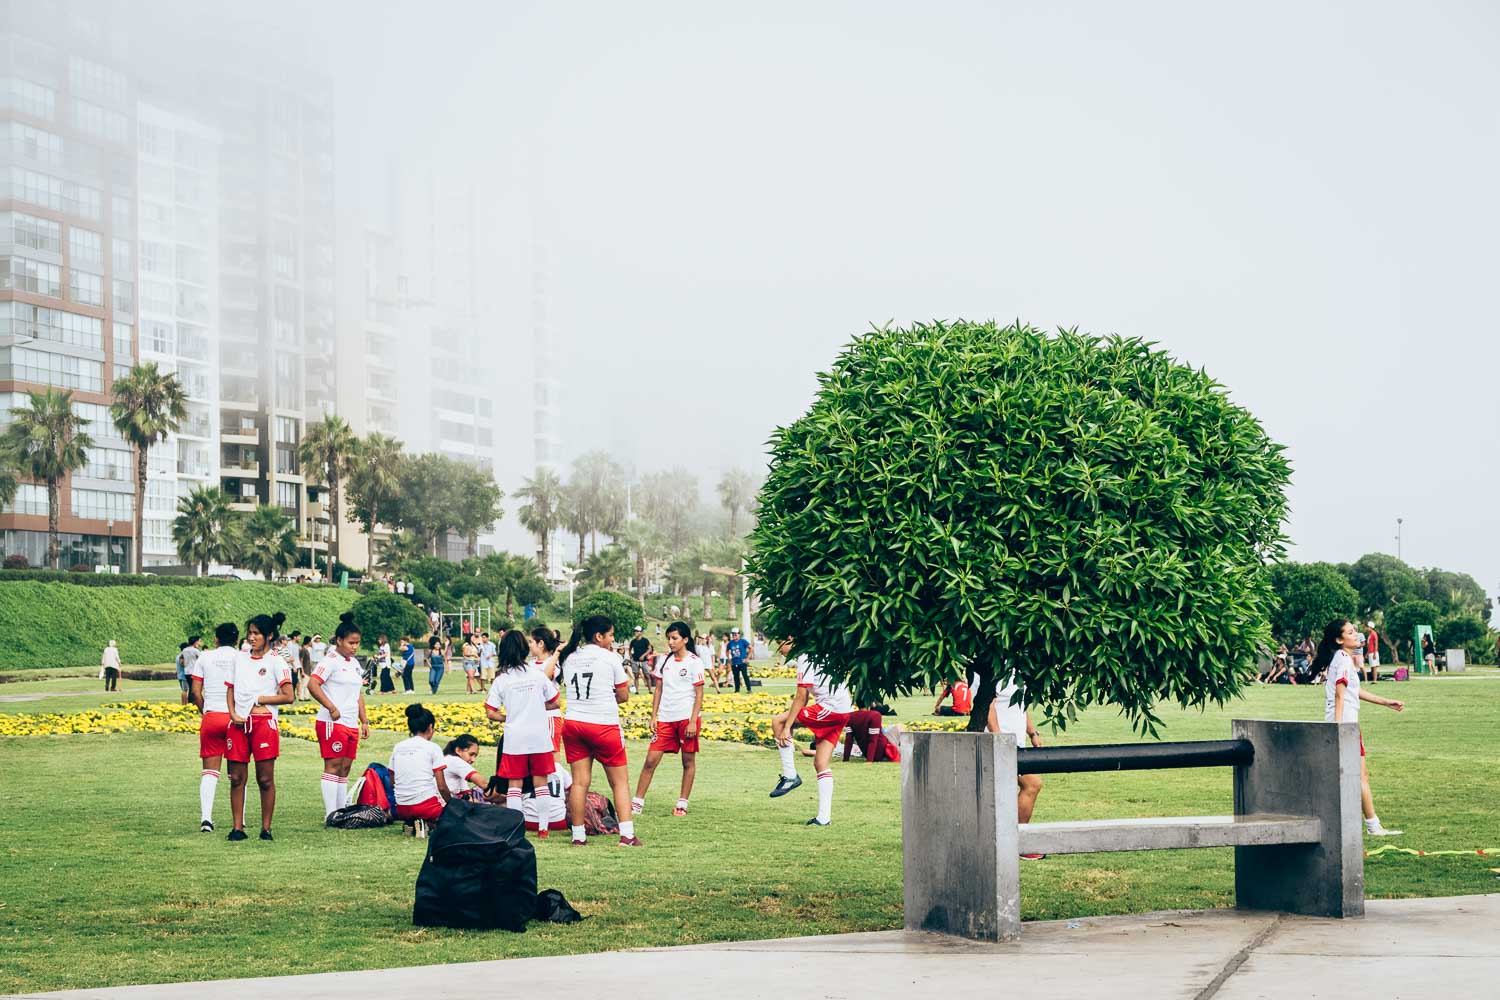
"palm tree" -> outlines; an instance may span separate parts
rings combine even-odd
[[[240,550],[237,560],[253,572],[262,573],[268,582],[276,575],[286,573],[297,561],[297,534],[295,524],[279,507],[261,503],[244,522],[240,537]]]
[[[623,485],[625,477],[624,469],[603,450],[595,450],[580,456],[574,461],[570,483],[581,513],[579,524],[590,536],[590,554],[598,552],[597,538],[600,531],[606,531],[624,521],[625,498]],[[583,562],[583,552],[580,544],[579,564]]]
[[[490,571],[504,596],[506,617],[511,617],[514,601],[518,593],[528,590],[545,590],[545,584],[540,575],[535,561],[529,558],[508,553],[501,553],[486,558],[494,563],[494,569]]]
[[[635,518],[628,522],[622,530],[621,540],[635,555],[635,570],[637,598],[643,609],[645,604],[646,578],[648,563],[662,557],[669,549],[668,539],[653,523],[642,518]]]
[[[559,520],[563,528],[576,536],[578,543],[578,556],[575,565],[582,566],[585,562],[585,541],[592,528],[589,507],[589,500],[584,489],[577,483],[571,483],[563,488],[559,512]]]
[[[231,498],[220,489],[213,487],[198,487],[177,502],[177,516],[172,523],[172,535],[179,556],[185,563],[198,566],[198,576],[206,576],[211,561],[227,562],[232,558],[234,533],[231,528],[235,513],[230,509]]]
[[[402,441],[378,432],[372,432],[359,442],[354,454],[348,489],[353,507],[352,512],[361,524],[368,540],[372,541],[382,512],[388,512],[400,495],[400,480],[402,468]],[[372,543],[368,550],[366,572],[372,568],[375,553]]]
[[[0,507],[12,502],[19,488],[19,483],[14,473],[5,467],[8,461],[8,457],[0,453]]]
[[[299,456],[302,463],[322,479],[327,488],[331,507],[330,518],[332,529],[329,554],[327,561],[328,580],[332,582],[339,552],[339,541],[342,524],[340,517],[340,479],[349,473],[357,440],[346,421],[335,414],[326,414],[322,420],[308,426],[301,442]]]
[[[610,544],[588,558],[582,565],[582,571],[579,576],[579,581],[591,587],[606,588],[614,587],[629,577],[632,569],[630,555],[626,548],[617,544]]]
[[[64,477],[86,465],[93,440],[83,429],[85,422],[73,412],[71,391],[49,389],[30,393],[28,405],[12,410],[10,424],[6,429],[3,449],[18,472],[33,481],[46,483],[48,493],[48,561],[53,569],[59,569],[59,547],[60,484]]]
[[[115,427],[136,452],[136,474],[133,525],[134,539],[132,569],[138,573],[142,564],[144,503],[147,483],[149,449],[178,430],[187,413],[185,392],[176,373],[161,373],[155,361],[135,364],[126,376],[115,379],[112,388],[111,414]]]
[[[428,548],[426,541],[417,533],[409,530],[401,530],[392,534],[383,544],[380,551],[380,566],[393,573],[399,573],[404,564],[425,555]]]
[[[520,524],[539,539],[539,564],[544,577],[550,566],[550,538],[553,531],[559,526],[563,491],[561,482],[556,474],[549,467],[540,466],[515,494],[524,502],[518,513]]]
[[[748,510],[758,490],[755,480],[749,473],[739,468],[734,468],[725,473],[717,485],[717,491],[722,505],[730,514],[730,536],[737,536],[737,517],[740,510]]]

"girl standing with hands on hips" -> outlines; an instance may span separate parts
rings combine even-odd
[[[1325,721],[1337,723],[1350,722],[1358,724],[1361,701],[1384,706],[1399,712],[1405,708],[1403,702],[1382,697],[1361,689],[1359,672],[1352,655],[1361,647],[1362,639],[1352,622],[1344,619],[1337,619],[1329,623],[1318,646],[1312,665],[1313,674],[1326,669],[1325,692]],[[1374,809],[1362,731],[1359,738],[1360,753],[1361,805],[1367,833],[1372,836],[1398,836],[1403,831],[1384,829]]]
[[[361,633],[350,612],[345,612],[335,632],[333,648],[308,677],[308,691],[320,707],[315,718],[315,729],[323,762],[321,788],[326,817],[347,804],[347,777],[357,754],[359,740],[369,738],[369,727],[364,696],[361,668],[355,656],[361,641]]]

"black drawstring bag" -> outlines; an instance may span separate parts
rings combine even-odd
[[[371,805],[361,805],[356,803],[341,808],[328,815],[325,822],[329,828],[356,829],[383,827],[391,822],[391,815],[385,809]]]
[[[527,840],[522,811],[460,800],[450,801],[427,839],[427,853],[417,881],[413,914],[414,925],[480,929],[500,928],[522,933],[537,909],[536,857],[532,846]]]
[[[538,894],[533,918],[539,921],[563,924],[581,922],[584,918],[565,898],[561,891],[554,889],[549,889]]]

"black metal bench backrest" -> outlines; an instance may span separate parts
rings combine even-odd
[[[1017,774],[1035,774],[1227,766],[1248,766],[1254,760],[1254,746],[1248,739],[1231,740],[1070,746],[1020,749],[1017,754]]]

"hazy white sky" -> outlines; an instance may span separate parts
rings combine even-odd
[[[1264,4],[1240,10],[1198,3],[885,3],[407,4],[360,2],[319,9],[312,29],[327,34],[352,172],[388,148],[418,149],[491,185],[513,258],[495,285],[517,301],[501,336],[526,339],[531,231],[549,247],[552,315],[570,381],[563,444],[570,453],[630,440],[642,468],[689,461],[705,472],[758,461],[770,429],[803,413],[821,370],[850,336],[876,321],[989,316],[1147,337],[1218,378],[1288,446],[1295,466],[1291,531],[1297,558],[1341,561],[1394,548],[1395,518],[1404,517],[1407,561],[1471,572],[1492,592],[1500,587],[1494,455],[1500,416],[1496,297],[1500,224],[1500,11],[1486,3]]]

